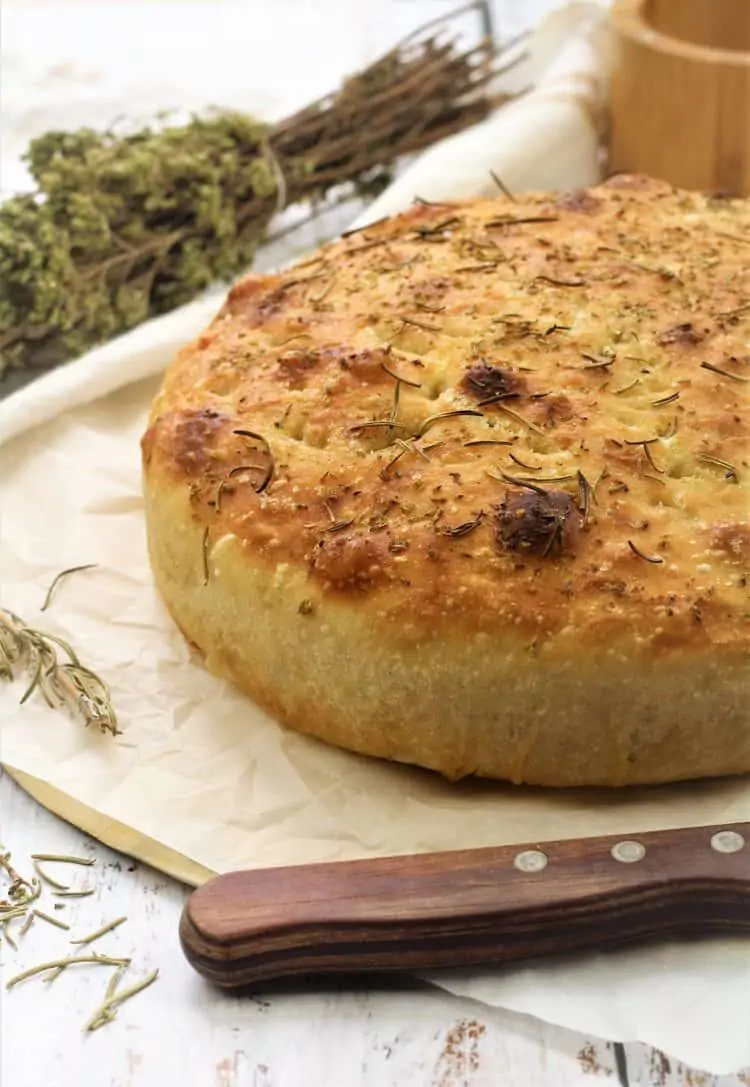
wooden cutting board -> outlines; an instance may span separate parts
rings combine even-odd
[[[575,950],[599,949],[647,938],[750,931],[750,823],[638,834],[635,838],[605,837],[245,871],[215,877],[192,894],[181,917],[180,937],[187,959],[201,975],[223,988],[253,987],[281,980],[347,974],[408,972],[503,963]]]

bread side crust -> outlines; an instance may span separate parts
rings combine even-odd
[[[203,654],[209,670],[232,681],[279,722],[327,742],[368,755],[425,766],[451,779],[474,775],[542,786],[623,786],[750,772],[750,734],[747,701],[750,667],[745,653],[685,653],[655,666],[647,652],[632,643],[600,649],[591,645],[583,655],[529,653],[523,640],[509,631],[495,638],[478,631],[469,636],[409,639],[382,625],[372,605],[356,609],[312,589],[303,571],[293,566],[251,563],[237,536],[218,539],[211,552],[208,585],[203,585],[202,532],[183,493],[151,482],[146,485],[150,556],[159,591],[187,639]]]

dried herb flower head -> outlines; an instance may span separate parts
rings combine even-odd
[[[564,491],[548,490],[528,485],[525,489],[509,493],[499,508],[497,518],[497,539],[502,546],[510,550],[524,551],[537,556],[546,557],[573,550],[582,522],[582,517],[573,498]]]

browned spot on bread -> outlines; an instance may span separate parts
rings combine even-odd
[[[314,574],[332,587],[341,589],[352,588],[366,589],[384,580],[384,562],[388,548],[388,542],[385,536],[364,534],[357,531],[340,533],[320,541],[313,552],[310,565]]]
[[[462,383],[465,389],[481,401],[489,398],[511,396],[519,393],[525,388],[525,381],[523,376],[510,370],[489,364],[483,361],[468,368],[465,373]]]
[[[661,334],[658,338],[658,342],[662,345],[676,344],[681,345],[694,345],[700,343],[708,333],[708,329],[700,330],[696,328],[692,322],[685,322],[673,326]]]
[[[577,189],[563,194],[555,203],[554,207],[564,210],[575,212],[580,212],[586,214],[596,214],[602,205],[601,201],[588,191],[584,189]]]
[[[711,533],[711,537],[713,546],[727,553],[728,555],[750,561],[750,522],[741,523],[726,523],[715,526]]]
[[[187,476],[194,476],[206,471],[211,464],[213,452],[220,434],[228,429],[229,417],[216,409],[205,408],[197,410],[188,410],[171,413],[158,419],[154,426],[154,430],[162,430],[160,437],[168,446],[173,464]]]
[[[644,174],[632,173],[618,173],[609,176],[602,184],[609,189],[621,189],[635,191],[642,190],[653,196],[662,195],[673,192],[673,188],[665,182],[655,180]]]
[[[553,556],[565,551],[572,551],[582,524],[582,518],[571,496],[562,491],[536,489],[510,492],[499,508],[497,519],[497,539],[504,547],[513,551],[517,550],[543,557]]]
[[[278,370],[279,376],[291,389],[299,389],[304,387],[307,380],[308,372],[316,368],[321,358],[317,352],[301,348],[299,349],[291,349],[279,355],[278,362]]]
[[[249,276],[231,288],[226,301],[226,309],[252,328],[262,325],[268,318],[282,312],[287,303],[287,288],[280,276]]]
[[[324,359],[337,361],[340,369],[350,374],[360,382],[378,382],[387,378],[383,365],[388,363],[388,354],[380,348],[355,351],[343,347],[333,346],[324,348],[321,354]]]

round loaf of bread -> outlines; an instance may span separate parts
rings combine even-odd
[[[410,211],[346,236],[281,274],[248,277],[232,289],[222,310],[204,334],[179,354],[167,374],[142,442],[149,548],[156,583],[175,621],[212,670],[231,679],[282,724],[354,751],[429,767],[452,779],[471,774],[550,786],[611,785],[668,781],[750,771],[750,523],[747,404],[750,381],[750,203],[681,192],[641,177],[622,176],[592,190],[449,205],[416,203]]]

